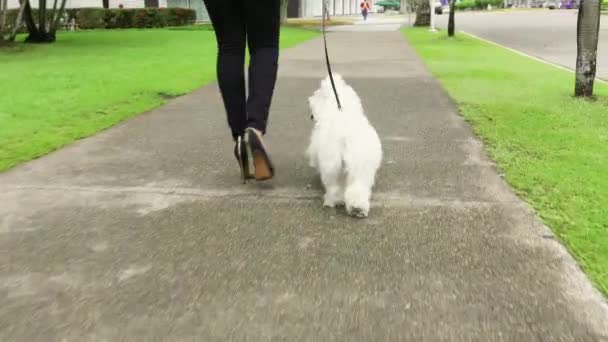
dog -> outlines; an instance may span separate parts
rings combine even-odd
[[[379,136],[366,117],[360,98],[352,87],[348,85],[340,75],[335,74],[334,81],[338,93],[341,99],[342,109],[338,108],[329,76],[321,81],[321,85],[308,100],[314,124],[310,139],[310,143],[306,152],[311,167],[315,168],[319,173],[325,190],[323,206],[331,208],[344,205],[348,214],[355,217],[363,218],[368,216],[370,208],[370,200],[377,172],[381,164],[383,152]]]

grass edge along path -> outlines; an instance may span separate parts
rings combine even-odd
[[[470,123],[476,135],[484,141],[486,150],[508,182],[522,198],[528,202],[575,258],[599,290],[608,296],[608,178],[605,173],[608,167],[608,85],[596,82],[596,100],[586,101],[573,98],[574,74],[462,34],[450,40],[445,32],[431,33],[424,29],[403,29],[405,37],[430,70],[457,104],[461,115]]]
[[[82,138],[87,137],[137,115],[159,107],[175,97],[183,95],[215,80],[216,42],[210,24],[190,27],[138,30],[96,30],[73,32],[61,32],[56,43],[44,45],[26,45],[19,43],[10,48],[0,50],[0,64],[3,70],[0,74],[0,84],[11,84],[9,88],[4,88],[0,97],[0,173],[21,163],[40,157]],[[299,28],[283,27],[281,31],[281,49],[288,48],[318,36],[318,32]]]

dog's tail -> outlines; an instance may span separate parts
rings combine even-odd
[[[324,46],[326,62],[327,67],[329,76],[336,100],[338,108],[341,110],[342,108],[338,93],[335,84],[331,68],[327,46],[326,33],[326,19],[329,15],[326,0],[323,0],[322,27],[324,43]]]

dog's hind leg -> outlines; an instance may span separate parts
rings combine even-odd
[[[343,203],[343,188],[341,179],[342,173],[342,163],[340,159],[323,159],[319,166],[322,181],[325,189],[324,202],[324,206],[332,208]]]
[[[352,216],[364,218],[368,216],[370,208],[371,189],[374,181],[374,173],[369,174],[365,173],[355,175],[350,172],[347,176],[347,182],[344,197],[347,213]]]

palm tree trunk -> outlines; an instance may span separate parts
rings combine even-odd
[[[450,3],[449,23],[448,24],[448,36],[452,38],[455,34],[455,4],[456,0],[451,0]]]
[[[598,41],[601,9],[601,4],[599,0],[581,0],[578,16],[577,31],[577,50],[576,73],[575,96],[580,97],[589,97],[593,96],[593,90],[596,74]]]

